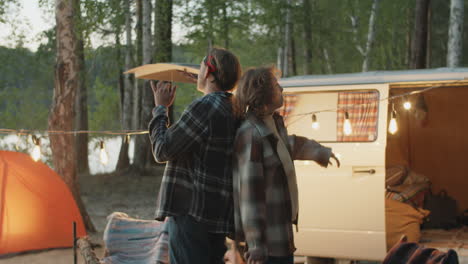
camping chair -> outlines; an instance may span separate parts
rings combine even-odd
[[[168,237],[167,224],[168,220],[161,222],[153,220],[143,220],[131,218],[125,213],[115,212],[108,216],[108,222],[104,232],[105,254],[103,259],[99,260],[96,256],[88,240],[84,238],[78,240],[78,245],[83,256],[86,264],[132,264],[147,263],[168,264]]]
[[[400,241],[393,246],[388,253],[382,264],[401,264],[405,263],[412,264],[459,264],[457,253],[451,249],[446,252],[443,252],[433,248],[425,248],[417,243],[411,242],[407,242],[407,238],[404,234],[400,240]]]

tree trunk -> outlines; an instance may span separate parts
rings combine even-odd
[[[68,131],[74,130],[75,114],[76,93],[80,84],[80,71],[79,58],[77,44],[76,30],[73,18],[75,17],[79,0],[56,0],[56,13],[57,55],[55,69],[54,84],[54,95],[48,122],[49,130]],[[78,206],[84,221],[87,230],[91,232],[95,231],[94,227],[83,203],[81,199],[79,185],[77,178],[77,172],[75,140],[74,135],[70,134],[51,134],[49,135],[54,167],[55,171],[60,175],[68,186]]]
[[[285,24],[284,43],[285,43],[284,50],[284,55],[283,76],[287,78],[290,74],[290,67],[291,46],[291,0],[287,0],[286,14],[285,18],[286,18]]]
[[[83,258],[85,264],[99,264],[101,263],[97,257],[90,242],[88,237],[83,237],[78,239],[77,244],[78,247]]]
[[[364,53],[364,58],[363,62],[362,69],[363,72],[367,72],[369,67],[369,63],[370,53],[375,37],[375,24],[378,8],[378,7],[380,0],[374,0],[373,3],[369,20],[369,26],[367,39],[365,52]]]
[[[329,56],[328,50],[325,48],[323,48],[323,53],[325,60],[327,68],[328,74],[333,74],[333,72]]]
[[[75,130],[88,130],[88,119],[87,98],[86,75],[85,65],[84,44],[81,22],[81,10],[79,2],[75,0],[74,2],[76,9],[77,16],[75,18],[76,32],[77,43],[76,45],[78,60],[78,71],[79,77],[76,95],[75,114],[76,112],[75,121]],[[77,163],[77,175],[85,174],[89,174],[88,151],[88,134],[84,133],[82,134],[76,134],[75,139],[76,143]]]
[[[303,26],[304,55],[304,75],[307,75],[312,73],[312,29],[310,14],[311,10],[311,1],[313,0],[303,0],[303,8],[302,12],[303,16]]]
[[[417,69],[426,68],[427,41],[428,27],[428,15],[430,0],[416,0],[415,15],[415,20],[413,34],[411,42],[411,52],[410,63],[409,67],[412,69]]]
[[[214,45],[214,29],[213,25],[214,17],[213,19],[214,13],[213,7],[214,1],[212,0],[206,0],[206,2],[205,6],[207,6],[208,12],[208,22],[207,29],[208,27],[207,38],[207,42],[208,46],[207,49],[209,52]]]
[[[122,102],[122,128],[125,130],[131,130],[132,126],[131,122],[132,114],[132,93],[133,87],[131,74],[126,74],[124,77],[124,88]],[[125,70],[132,68],[132,50],[131,27],[131,20],[130,5],[129,0],[124,0],[125,20],[126,43],[125,48]],[[129,140],[128,142],[125,136],[122,141],[118,162],[116,168],[117,170],[121,170],[127,168],[130,164],[128,152],[129,148]]]
[[[291,41],[290,50],[291,48],[289,59],[288,57],[288,62],[290,66],[289,69],[291,69],[291,75],[297,75],[297,71],[296,56],[295,41],[294,34],[291,34]],[[295,27],[291,27],[291,33],[293,33],[293,28]]]
[[[172,15],[173,1],[169,0],[163,1],[157,0],[155,7],[155,26],[154,41],[155,45],[154,50],[155,50],[154,55],[155,61],[156,63],[167,62],[172,62]],[[169,112],[168,114],[170,123],[174,122],[174,104],[169,108]]]
[[[448,40],[448,44],[447,46],[448,50],[447,55],[447,66],[452,68],[455,67],[459,67],[462,57],[462,48],[463,30],[464,8],[464,0],[451,0],[450,13],[450,19]]]
[[[155,37],[154,41],[155,45],[154,49],[155,51],[154,55],[156,63],[163,62],[170,62],[172,59],[172,43],[171,39],[172,35],[172,10],[173,0],[160,1],[156,1],[155,12],[155,18],[156,16],[155,25],[155,31],[154,35]]]
[[[224,1],[223,4],[222,8],[223,22],[223,30],[224,46],[225,49],[229,49],[229,21],[228,17],[227,10],[228,1]]]
[[[152,63],[152,48],[151,41],[152,43],[151,26],[151,4],[150,0],[142,0],[143,14],[143,21],[142,28],[143,32],[142,36],[143,48],[143,60],[142,64],[148,64]],[[147,129],[147,126],[151,118],[151,111],[154,105],[152,92],[149,81],[145,80],[142,91],[140,122],[140,129]],[[148,136],[137,136],[136,138],[134,162],[133,165],[140,170],[144,170],[151,154],[150,149],[150,142]]]
[[[143,15],[142,14],[142,0],[136,0],[136,13],[137,17],[136,30],[136,46],[135,60],[139,65],[143,61],[142,59],[143,55],[142,50],[143,49],[142,34]],[[141,105],[141,93],[142,87],[141,82],[135,79],[134,83],[133,96],[133,107],[132,128],[136,130],[140,129],[140,124],[139,119],[140,121]]]
[[[277,68],[282,72],[284,72],[284,59],[283,61],[284,55],[284,51],[283,47],[279,46],[277,50]]]
[[[405,38],[406,49],[404,61],[404,66],[405,64],[408,68],[409,67],[411,55],[411,50],[412,40],[411,42],[412,33],[411,26],[413,22],[412,19],[413,16],[412,15],[414,11],[409,8],[408,9],[406,13],[406,22],[407,30]]]

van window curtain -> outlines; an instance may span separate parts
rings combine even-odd
[[[377,139],[377,126],[378,116],[379,94],[377,91],[362,91],[358,92],[339,92],[338,97],[337,129],[337,141],[347,141],[345,142],[354,141],[373,141]],[[348,112],[350,122],[352,129],[352,133],[349,135],[345,135],[343,130],[345,118],[345,112]]]

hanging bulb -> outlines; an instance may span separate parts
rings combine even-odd
[[[352,133],[352,128],[351,123],[349,119],[349,114],[346,110],[345,114],[345,118],[344,122],[343,131],[345,135],[351,135]]]
[[[41,156],[40,141],[40,139],[33,135],[32,138],[32,142],[33,140],[34,145],[33,149],[31,153],[31,158],[36,162],[40,160]]]
[[[407,97],[405,97],[405,101],[403,105],[404,107],[404,109],[409,110],[411,109],[412,105],[410,101],[409,101]]]
[[[130,134],[127,134],[125,138],[127,144],[131,143],[130,142]]]
[[[20,149],[19,145],[20,141],[20,139],[21,139],[19,134],[17,134],[17,138],[15,146],[16,151],[19,151]]]
[[[394,134],[398,131],[398,125],[396,119],[396,112],[397,111],[393,110],[391,115],[391,119],[389,125],[388,131],[393,135]]]
[[[312,117],[312,127],[314,130],[318,130],[320,127],[320,125],[315,114],[313,114]]]
[[[100,160],[102,164],[106,165],[108,162],[108,156],[105,150],[104,145],[104,141],[101,141],[100,144]]]

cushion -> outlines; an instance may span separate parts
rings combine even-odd
[[[422,223],[424,218],[429,214],[429,211],[422,209],[417,209],[407,204],[387,198],[385,199],[386,219],[386,232],[387,248],[389,249],[398,242],[402,235],[406,235],[409,242],[419,242],[421,236],[420,227]]]
[[[406,167],[402,165],[395,165],[386,169],[386,186],[394,186],[402,184],[404,180],[405,180],[408,173],[408,171]]]

